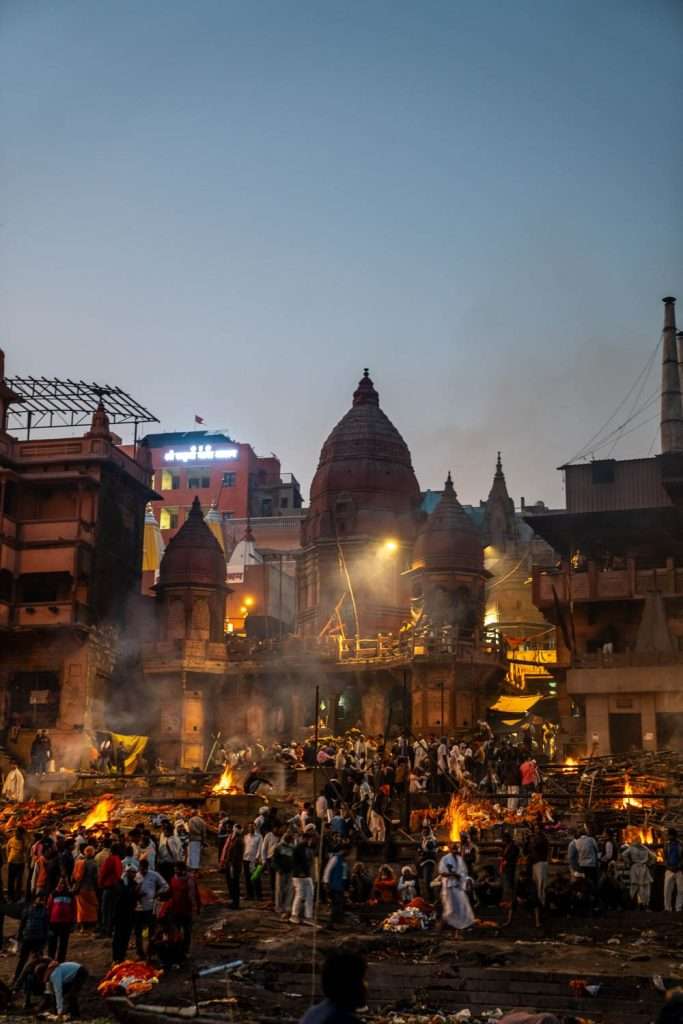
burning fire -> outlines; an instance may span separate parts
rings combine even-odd
[[[570,767],[572,766],[576,766],[578,763],[577,759],[571,757],[567,757],[564,761],[564,766]]]
[[[232,767],[228,766],[225,766],[220,778],[216,784],[212,787],[212,793],[217,794],[228,794],[237,792],[237,788],[234,783]]]
[[[449,838],[450,842],[459,842],[462,833],[468,830],[468,821],[464,811],[463,803],[456,793],[451,798],[444,819],[444,823],[449,827]]]
[[[106,796],[99,800],[83,821],[83,827],[88,828],[92,828],[100,824],[110,822],[115,806],[114,800],[110,797]]]
[[[623,809],[634,808],[643,808],[643,802],[633,797],[633,789],[631,783],[630,778],[627,774],[625,778],[622,805]]]

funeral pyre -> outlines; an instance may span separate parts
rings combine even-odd
[[[54,828],[66,833],[82,829],[89,831],[102,831],[112,826],[131,827],[142,821],[149,822],[156,817],[165,816],[174,821],[179,818],[188,819],[194,812],[194,808],[175,801],[152,803],[143,802],[111,794],[99,796],[89,796],[78,794],[63,799],[46,801],[32,800],[21,803],[8,803],[0,811],[0,834],[22,825],[29,832],[42,831]],[[203,813],[203,817],[210,822],[211,816]]]
[[[445,808],[428,808],[412,811],[410,819],[410,831],[417,832],[426,824],[439,831],[447,832],[450,842],[459,840],[462,834],[473,828],[480,831],[501,826],[513,827],[526,824],[531,825],[539,820],[539,816],[547,823],[554,821],[551,804],[538,793],[533,793],[528,802],[524,802],[515,810],[510,810],[504,802],[482,800],[468,792],[460,792],[453,795]]]

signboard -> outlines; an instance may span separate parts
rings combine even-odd
[[[35,690],[30,692],[29,703],[33,705],[44,704],[48,704],[50,699],[50,690]]]
[[[185,450],[179,450],[171,449],[165,452],[163,457],[165,462],[175,463],[203,462],[230,459],[238,459],[239,452],[237,448],[214,448],[209,444],[204,445],[194,445]]]

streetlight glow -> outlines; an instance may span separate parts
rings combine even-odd
[[[387,539],[384,544],[384,550],[388,553],[392,554],[396,552],[399,546],[397,541],[393,539]]]

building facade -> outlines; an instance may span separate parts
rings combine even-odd
[[[92,732],[104,726],[109,687],[115,667],[118,637],[131,601],[139,591],[145,502],[156,497],[151,488],[151,470],[142,453],[137,460],[124,453],[110,429],[105,408],[94,396],[91,428],[79,437],[18,440],[6,431],[9,405],[21,399],[4,385],[4,356],[0,353],[0,718],[8,747],[24,759],[37,727],[49,728],[57,766],[75,767],[91,744]]]
[[[622,753],[635,748],[683,750],[683,492],[683,406],[681,398],[683,335],[675,336],[674,299],[666,298],[662,345],[661,456],[626,460],[609,459],[564,467],[567,508],[531,515],[527,521],[562,556],[558,568],[537,567],[534,571],[534,602],[557,631],[558,678],[566,694],[563,721],[565,743],[583,752]]]

